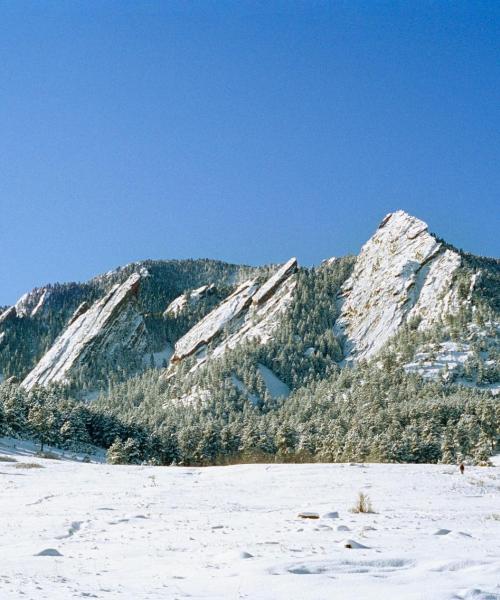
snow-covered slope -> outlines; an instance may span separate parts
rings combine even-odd
[[[79,306],[80,315],[71,320],[70,324],[57,339],[54,344],[24,380],[21,384],[28,390],[37,385],[47,385],[51,383],[67,383],[73,370],[84,363],[90,356],[100,354],[108,359],[112,359],[125,349],[133,349],[143,352],[146,347],[144,321],[136,309],[134,299],[138,291],[141,276],[133,273],[123,284],[114,286],[109,293],[90,308],[82,312],[83,308]]]
[[[500,595],[500,508],[498,502],[500,468],[466,467],[463,477],[453,465],[250,465],[204,468],[117,466],[53,461],[10,454],[18,463],[0,462],[0,513],[2,517],[2,543],[0,547],[0,596],[2,600],[92,598],[112,600],[173,600],[180,598],[219,600],[243,598],[263,600],[381,600],[497,600]],[[354,514],[349,512],[361,490],[370,496],[375,514]],[[318,514],[318,519],[300,519],[299,513]],[[37,463],[43,468],[27,468],[26,463]]]
[[[378,351],[397,331],[402,324],[412,318],[419,318],[421,330],[439,321],[444,314],[458,310],[457,299],[452,284],[454,274],[461,262],[459,254],[442,246],[428,231],[428,227],[424,222],[400,210],[386,216],[377,231],[363,247],[357,260],[352,274],[343,287],[341,299],[341,313],[336,325],[336,331],[344,337],[346,357],[350,360],[366,359]]]

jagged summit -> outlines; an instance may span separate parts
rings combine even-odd
[[[461,263],[460,254],[445,248],[429,233],[427,223],[400,210],[389,214],[384,218],[375,233],[362,248],[351,276],[342,287],[340,316],[336,325],[336,333],[343,335],[346,358],[353,360],[368,358],[380,349],[405,321],[414,317],[420,318],[420,328],[425,328],[439,320],[445,312],[456,310],[456,298],[451,284],[454,273]]]

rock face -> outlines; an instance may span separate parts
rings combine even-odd
[[[196,304],[201,299],[215,292],[215,285],[213,284],[202,286],[188,293],[181,294],[171,302],[163,314],[164,317],[177,317],[190,304]]]
[[[35,367],[22,382],[23,387],[29,390],[36,385],[47,385],[53,383],[67,383],[73,371],[92,357],[103,356],[108,360],[112,360],[126,350],[144,351],[146,345],[144,320],[135,307],[135,298],[138,292],[141,276],[134,273],[123,284],[114,286],[106,296],[84,311],[79,306],[80,314],[74,315],[70,323]]]
[[[238,316],[249,306],[252,297],[257,290],[257,285],[255,280],[248,280],[240,285],[236,290],[217,307],[193,327],[190,331],[177,341],[174,354],[172,358],[172,362],[177,362],[184,358],[193,354],[202,346],[209,342],[218,334],[223,330],[226,325]]]
[[[68,323],[68,327],[70,325],[75,321],[90,308],[90,306],[88,302],[84,301],[78,306],[70,319]]]
[[[377,231],[363,247],[351,276],[344,284],[340,300],[341,312],[335,328],[337,334],[343,335],[346,360],[357,360],[369,358],[381,348],[403,323],[415,317],[420,320],[420,328],[426,328],[435,323],[447,312],[452,312],[458,308],[456,295],[452,285],[453,277],[462,260],[456,252],[444,248],[428,231],[428,227],[424,222],[400,210],[386,216]]]
[[[268,279],[254,295],[252,301],[256,305],[260,305],[267,301],[276,291],[279,287],[290,275],[296,271],[297,267],[297,260],[294,256],[282,266],[278,270],[275,274]]]
[[[11,306],[6,310],[2,313],[0,315],[0,325],[5,322],[12,319],[15,319],[17,315],[15,306]]]
[[[293,300],[293,295],[296,285],[296,279],[290,271],[286,278],[282,279],[272,295],[263,303],[252,303],[249,309],[239,321],[235,323],[229,335],[213,351],[213,357],[221,356],[226,350],[234,348],[241,343],[248,340],[256,340],[261,344],[265,344],[271,340],[273,333],[280,323],[281,319]]]
[[[33,317],[43,310],[44,305],[50,296],[50,289],[46,288],[37,288],[25,294],[19,299],[15,305],[16,313],[17,317]]]
[[[231,295],[196,325],[176,343],[172,362],[177,362],[197,352],[222,333],[227,334],[214,349],[212,354],[213,358],[219,356],[228,348],[232,348],[246,339],[259,339],[261,343],[266,343],[270,338],[271,333],[279,323],[279,317],[291,302],[295,281],[293,275],[298,267],[296,259],[292,258],[280,268],[259,288],[255,280],[249,280],[240,285]]]

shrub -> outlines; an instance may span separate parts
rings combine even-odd
[[[368,495],[360,492],[358,496],[357,500],[354,506],[350,510],[350,512],[355,513],[373,513],[374,511],[372,506],[371,501]]]
[[[14,458],[9,456],[2,456],[4,455],[0,456],[0,462],[6,462],[13,463],[18,461]]]

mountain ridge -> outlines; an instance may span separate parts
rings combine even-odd
[[[110,462],[156,461],[162,464],[225,464],[229,461],[284,460],[447,462],[456,460],[487,461],[497,443],[500,406],[495,396],[500,390],[500,261],[464,254],[430,233],[425,223],[401,210],[386,216],[357,256],[330,258],[313,268],[300,267],[294,258],[278,266],[248,267],[212,261],[143,261],[103,274],[84,284],[54,285],[27,295],[0,313],[0,371],[7,380],[0,384],[0,429],[11,435],[27,435],[77,449],[90,443],[108,448]]]

